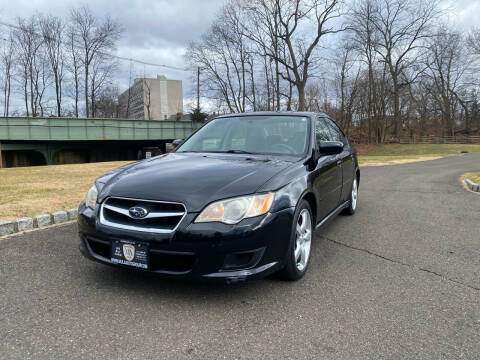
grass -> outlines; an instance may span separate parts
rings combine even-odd
[[[9,168],[0,169],[0,221],[13,220],[20,217],[31,216],[62,210],[76,208],[82,200],[96,178],[112,169],[123,165],[128,162],[106,162],[100,163],[32,167]]]
[[[468,179],[477,184],[480,184],[480,172],[474,172],[472,173],[467,173],[463,175],[464,180],[465,179]]]
[[[77,207],[96,178],[106,172],[128,162],[108,162],[106,163],[97,163],[17,168],[0,169],[0,221],[11,220],[21,217],[38,215],[44,213],[49,213],[60,210],[66,210]],[[386,165],[417,161],[422,161],[460,153],[461,151],[480,152],[480,145],[459,145],[455,144],[437,145],[433,144],[421,145],[361,145],[357,146],[359,157],[360,165]],[[480,183],[480,173],[471,175],[471,180]]]
[[[360,165],[369,166],[400,164],[410,162],[431,160],[464,152],[480,152],[480,145],[476,144],[391,144],[387,145],[361,145],[357,146]]]

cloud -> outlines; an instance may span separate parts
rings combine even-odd
[[[122,37],[118,44],[116,52],[119,56],[138,59],[146,62],[162,64],[184,68],[186,64],[183,57],[186,48],[191,41],[196,41],[209,27],[215,15],[225,0],[181,0],[176,1],[156,0],[93,0],[80,3],[72,0],[17,0],[0,4],[0,20],[9,23],[15,23],[17,17],[30,17],[38,12],[67,18],[72,7],[86,4],[99,17],[109,16],[120,23],[124,30]],[[184,97],[192,97],[194,87],[191,80],[191,73],[175,71],[159,67],[147,66],[120,60],[117,81],[122,91],[127,87],[129,79],[140,76],[154,77],[158,74],[164,74],[169,78],[183,80]]]
[[[477,0],[444,0],[441,5],[445,12],[445,17],[460,30],[469,31],[472,27],[477,26],[478,22],[478,16],[480,13],[480,2]]]
[[[99,17],[109,16],[119,22],[124,27],[124,32],[116,50],[117,55],[128,58],[135,58],[143,61],[185,68],[187,65],[183,57],[186,48],[191,41],[196,41],[208,28],[225,0],[92,0],[80,2],[72,0],[17,0],[13,1],[3,1],[0,5],[0,20],[10,23],[14,23],[17,17],[28,17],[38,12],[45,13],[67,18],[72,7],[86,4]],[[121,61],[116,76],[116,80],[121,91],[126,89],[131,78],[147,76],[154,77],[158,74],[162,74],[172,79],[179,79],[183,81],[184,96],[187,102],[187,98],[195,98],[194,68],[189,72],[174,71],[169,69]],[[451,20],[461,29],[467,31],[476,24],[480,13],[480,0],[443,0],[441,6],[454,9],[450,13]]]

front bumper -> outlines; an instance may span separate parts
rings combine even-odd
[[[294,209],[290,208],[255,218],[246,219],[235,225],[228,225],[220,223],[192,223],[197,214],[188,213],[183,219],[174,233],[156,234],[125,230],[106,226],[99,223],[97,214],[82,203],[79,208],[78,219],[81,252],[89,259],[114,266],[124,266],[112,263],[110,259],[111,243],[115,240],[122,240],[147,243],[149,247],[150,266],[148,270],[142,270],[162,275],[195,279],[218,280],[233,282],[264,277],[278,270],[283,266],[289,243]]]

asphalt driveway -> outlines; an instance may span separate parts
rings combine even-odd
[[[220,358],[261,359],[297,358],[305,359],[480,359],[480,196],[467,191],[460,186],[458,179],[461,173],[480,170],[480,154],[468,154],[428,162],[362,169],[358,212],[354,217],[340,216],[319,232],[313,246],[312,261],[308,274],[299,282],[289,283],[273,279],[227,286],[162,280],[152,276],[111,268],[88,261],[79,255],[75,225],[68,225],[0,240],[0,359],[69,359],[84,358],[107,359],[215,359]]]

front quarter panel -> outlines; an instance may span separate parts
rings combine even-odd
[[[276,212],[286,208],[292,207],[296,206],[299,200],[308,190],[308,176],[301,176],[277,191],[275,195],[275,201],[271,211]]]
[[[295,207],[298,201],[302,196],[310,188],[309,183],[309,173],[306,166],[302,162],[298,162],[293,166],[278,174],[272,179],[261,187],[257,192],[264,192],[275,191],[275,201],[270,212],[276,212],[288,208]]]

